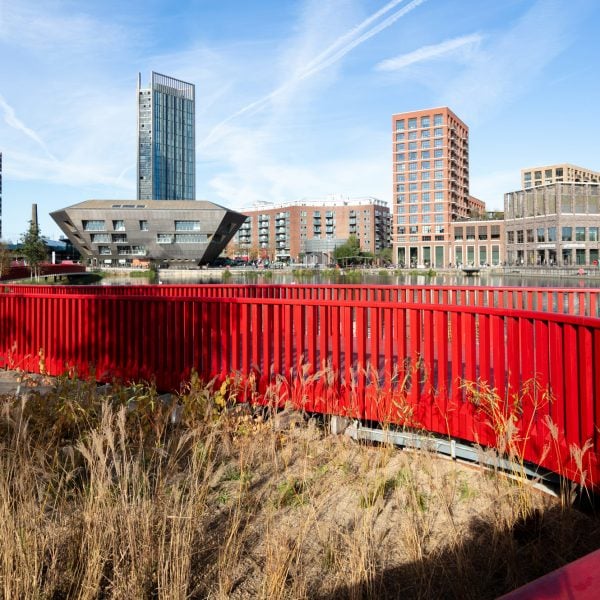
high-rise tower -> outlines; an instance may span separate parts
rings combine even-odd
[[[442,107],[392,115],[393,157],[393,236],[394,261],[409,266],[444,266],[456,260],[453,254],[450,226],[452,222],[468,218],[470,213],[469,196],[468,127],[448,107]]]
[[[137,199],[142,200],[195,200],[195,86],[162,74],[152,72],[149,88],[141,88],[141,73],[138,77],[137,95],[138,105],[138,152],[137,175]]]

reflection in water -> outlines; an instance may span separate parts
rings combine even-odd
[[[342,284],[405,285],[433,285],[515,287],[592,288],[600,287],[600,279],[585,277],[557,277],[553,278],[492,273],[483,272],[475,276],[466,276],[461,272],[440,274],[432,277],[407,273],[399,275],[397,271],[333,272],[307,271],[300,276],[289,272],[266,271],[232,271],[230,275],[223,277],[216,273],[214,277],[206,276],[206,272],[191,271],[184,277],[174,276],[170,277],[168,271],[162,271],[160,276],[163,284],[216,284],[221,283],[236,284]],[[135,284],[144,283],[140,281],[119,278],[112,280],[103,280],[110,285]]]

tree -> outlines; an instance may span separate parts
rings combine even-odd
[[[392,248],[386,247],[379,250],[376,255],[378,259],[382,264],[386,265],[392,263]]]
[[[333,257],[339,266],[346,266],[350,264],[355,264],[360,262],[361,251],[360,250],[360,242],[355,235],[351,235],[344,244],[336,247],[333,253]]]
[[[39,277],[39,264],[46,258],[47,250],[45,243],[40,234],[40,230],[38,225],[32,221],[29,221],[30,224],[27,232],[21,236],[21,252],[25,258],[30,268],[32,278]]]
[[[0,242],[0,279],[9,271],[11,264],[12,258],[12,254],[6,245]]]

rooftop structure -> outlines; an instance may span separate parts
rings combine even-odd
[[[543,166],[526,168],[521,170],[521,184],[523,189],[544,185],[548,185],[553,183],[570,182],[578,183],[583,182],[589,182],[600,183],[600,172],[595,171],[567,163],[558,164]]]

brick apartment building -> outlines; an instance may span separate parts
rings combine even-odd
[[[468,218],[473,210],[481,211],[480,200],[469,201],[469,161],[468,128],[447,106],[396,114],[392,116],[393,156],[393,179],[392,240],[394,261],[400,264],[442,267],[454,262],[453,239],[450,226],[453,222]]]
[[[336,247],[346,242],[351,235],[355,235],[360,242],[361,250],[374,253],[390,246],[390,212],[386,202],[371,197],[323,200],[302,200],[274,205],[270,204],[261,205],[242,211],[248,218],[238,231],[228,247],[228,255],[251,258],[267,258],[272,261],[321,263],[326,264],[331,261],[332,254]]]

